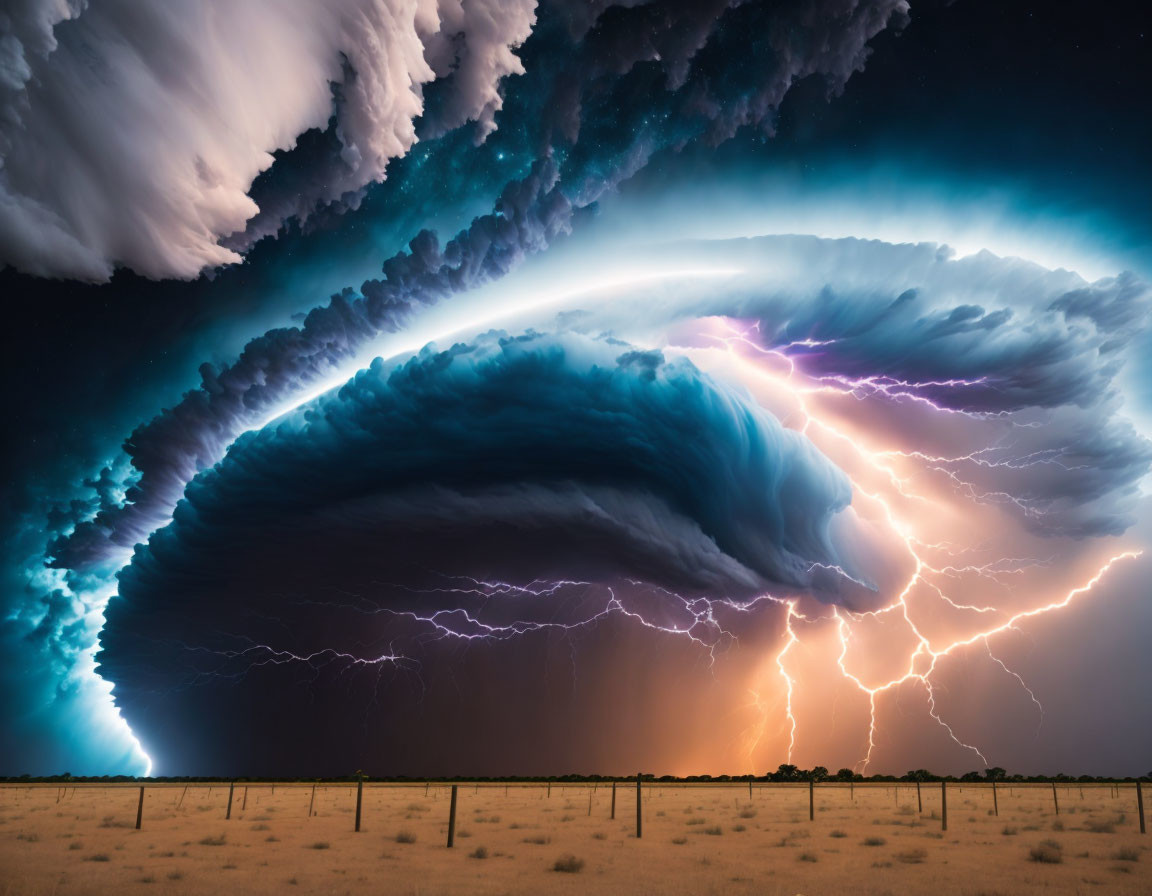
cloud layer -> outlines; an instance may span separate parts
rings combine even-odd
[[[329,0],[307,4],[197,2],[153,8],[121,0],[91,4],[24,0],[9,11],[0,51],[0,259],[34,274],[103,280],[119,264],[151,277],[191,277],[206,269],[241,259],[235,250],[278,228],[285,217],[306,217],[318,207],[349,196],[384,177],[389,160],[405,154],[416,140],[414,121],[423,113],[423,86],[437,78],[451,78],[450,101],[443,105],[442,128],[451,129],[473,119],[486,134],[500,105],[499,81],[521,67],[511,48],[526,40],[535,19],[534,1],[462,3],[458,0]],[[245,228],[259,210],[247,194],[255,177],[273,163],[272,151],[291,148],[306,129],[325,128],[333,117],[339,157],[324,160],[305,190],[237,244],[225,249],[220,240]]]

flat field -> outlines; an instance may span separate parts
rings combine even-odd
[[[923,785],[921,813],[915,786],[822,784],[814,789],[815,819],[810,821],[807,785],[755,785],[750,797],[747,784],[643,786],[643,838],[636,839],[636,784],[617,785],[615,819],[610,818],[612,785],[546,785],[459,784],[454,849],[446,848],[450,787],[443,785],[365,784],[360,833],[354,831],[356,785],[318,785],[298,784],[235,785],[231,818],[226,820],[229,785],[147,785],[140,830],[135,829],[139,789],[132,785],[29,785],[0,787],[0,896],[55,894],[419,894],[622,893],[655,894],[932,894],[1004,894],[1152,894],[1152,835],[1139,834],[1134,786],[1061,786],[1057,816],[1049,785],[1000,785],[996,814],[989,785],[948,785],[948,831],[941,831],[939,784]]]

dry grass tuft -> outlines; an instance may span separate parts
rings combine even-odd
[[[1031,849],[1029,857],[1034,862],[1040,863],[1057,864],[1063,862],[1062,846],[1057,842],[1053,840],[1046,840]]]
[[[554,862],[553,867],[554,871],[566,873],[577,873],[581,871],[585,864],[583,860],[569,854],[561,857]]]

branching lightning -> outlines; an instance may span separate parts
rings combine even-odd
[[[894,601],[877,610],[857,613],[842,607],[833,608],[840,648],[837,663],[840,674],[868,697],[869,721],[866,749],[856,768],[867,769],[877,746],[877,697],[913,680],[925,689],[930,715],[956,745],[976,755],[987,766],[986,755],[976,746],[961,739],[938,710],[933,677],[941,660],[964,647],[983,642],[989,658],[1020,685],[1043,717],[1043,705],[1027,682],[993,653],[990,640],[1024,620],[1067,607],[1075,599],[1090,592],[1116,563],[1141,556],[1142,551],[1123,551],[1108,558],[1087,581],[1053,602],[1011,614],[992,606],[980,606],[953,600],[933,578],[975,575],[1003,585],[1005,576],[1020,576],[1027,568],[1047,565],[1048,561],[1025,558],[1002,558],[983,564],[932,566],[924,557],[925,548],[957,555],[947,544],[926,544],[915,537],[883,496],[855,485],[860,492],[877,503],[913,562],[913,571]],[[997,498],[1012,502],[1027,514],[1040,512],[1032,504],[1007,493],[986,491],[960,477],[954,467],[967,464],[1016,470],[1038,465],[1055,465],[1068,472],[1079,467],[1063,463],[1064,450],[1032,452],[1017,457],[1001,456],[1011,447],[998,444],[955,457],[933,456],[920,451],[872,450],[815,413],[806,400],[806,394],[829,392],[860,400],[867,398],[916,402],[936,413],[961,413],[979,418],[987,415],[941,406],[923,393],[936,388],[961,388],[988,384],[987,379],[911,382],[889,378],[804,377],[789,349],[827,346],[829,342],[797,341],[766,349],[751,336],[756,326],[744,329],[724,319],[720,335],[709,334],[740,363],[783,389],[799,404],[802,431],[815,427],[849,446],[859,460],[888,479],[902,498],[931,500],[910,490],[908,480],[897,473],[888,462],[892,457],[923,462],[928,469],[944,473],[967,498],[981,504]],[[847,659],[854,621],[886,614],[897,614],[917,640],[902,674],[870,685],[851,669]],[[912,619],[912,594],[921,584],[953,609],[1000,617],[1001,622],[936,646]],[[785,622],[787,637],[774,661],[785,687],[785,715],[788,734],[787,760],[791,762],[796,743],[797,723],[793,701],[798,686],[784,661],[800,639],[792,625],[807,618],[797,611],[795,601],[788,601]],[[756,363],[758,356],[784,363],[784,376]],[[851,581],[860,582],[838,567],[834,568]]]

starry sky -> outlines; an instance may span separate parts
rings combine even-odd
[[[896,774],[909,769],[1145,774],[1152,718],[1139,690],[1152,676],[1149,602],[1152,246],[1148,16],[1059,4],[838,0],[780,2],[328,0],[280,16],[270,4],[198,3],[150,13],[127,1],[77,9],[29,0],[7,16],[0,71],[0,284],[7,314],[0,663],[0,773],[370,774],[762,773],[784,762]]]

